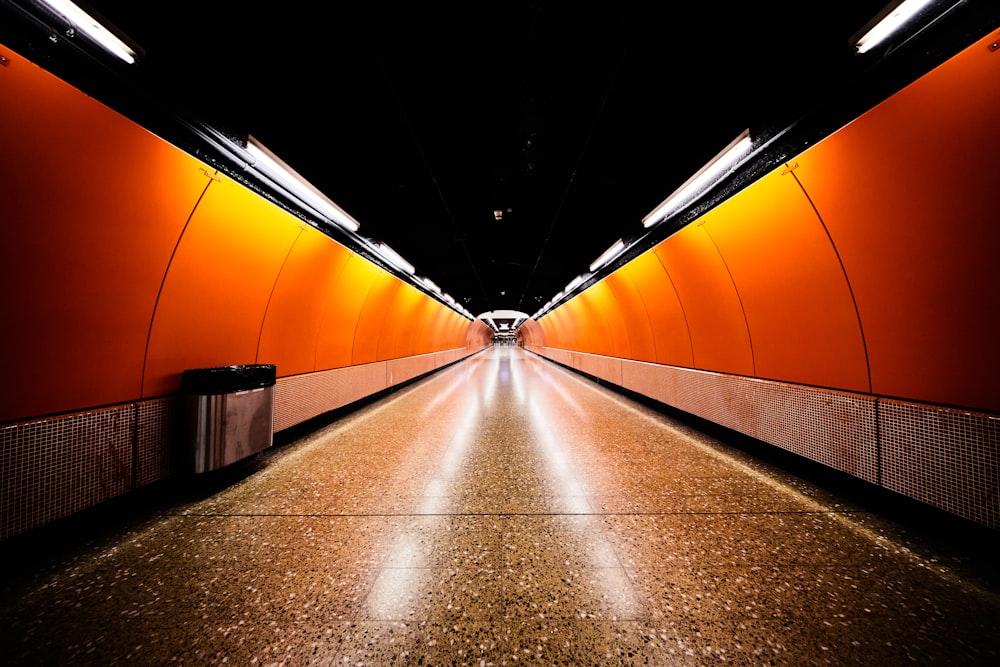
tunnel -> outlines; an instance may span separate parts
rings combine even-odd
[[[990,543],[1000,526],[1000,224],[1000,85],[1000,33],[995,28],[887,98],[775,165],[650,247],[627,251],[540,312],[515,314],[499,338],[495,321],[467,311],[344,228],[283,199],[225,149],[196,156],[73,86],[43,63],[0,43],[2,266],[0,538],[8,555],[74,530],[103,534],[120,507],[168,496],[144,521],[168,523],[163,534],[139,523],[109,555],[118,572],[66,570],[62,602],[39,601],[23,580],[9,584],[4,616],[23,634],[3,644],[30,665],[33,645],[47,658],[113,663],[116,639],[151,665],[177,652],[215,663],[228,649],[236,659],[299,665],[349,655],[353,664],[404,664],[425,655],[429,664],[694,664],[727,657],[741,664],[840,664],[878,655],[890,665],[920,658],[990,665],[998,653],[996,582],[976,589],[930,557],[882,535],[878,514],[826,499],[829,492],[772,467],[777,458],[967,529]],[[274,366],[263,446],[208,473],[194,470],[183,378],[194,369]],[[81,623],[72,599],[84,600],[98,620],[91,636],[62,643],[46,633],[46,623]],[[184,620],[156,619],[156,600]],[[231,569],[232,589],[211,584]],[[283,593],[301,596],[279,613]],[[39,620],[15,620],[22,605]]]

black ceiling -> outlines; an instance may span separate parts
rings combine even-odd
[[[233,136],[253,135],[360,222],[360,234],[390,245],[474,314],[503,308],[533,313],[615,241],[643,235],[642,218],[744,129],[765,135],[842,96],[861,70],[848,38],[884,7],[886,0],[776,0],[768,2],[590,3],[525,0],[452,3],[384,3],[202,1],[92,0],[89,4],[144,49],[144,57],[129,76],[167,104]]]

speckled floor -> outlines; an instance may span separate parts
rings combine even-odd
[[[184,490],[163,494],[111,531],[65,532],[67,543],[53,544],[53,531],[15,542],[21,558],[7,549],[0,613],[0,663],[13,665],[214,664],[257,665],[689,665],[714,663],[796,665],[998,664],[1000,660],[1000,592],[990,578],[976,577],[966,551],[935,553],[912,531],[814,481],[809,481],[517,348],[495,348],[460,363],[219,474],[188,481]],[[113,516],[99,511],[86,514],[90,527]]]

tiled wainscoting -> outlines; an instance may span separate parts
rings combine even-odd
[[[991,528],[1000,528],[1000,415],[962,410],[851,393],[542,347],[527,347],[529,351],[571,368],[860,478]]]
[[[184,447],[175,437],[181,404],[177,397],[167,397],[0,425],[0,541],[185,470]],[[277,379],[275,390],[275,427],[276,432],[454,363],[470,354],[470,350],[464,348]]]

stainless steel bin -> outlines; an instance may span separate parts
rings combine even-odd
[[[275,365],[256,364],[194,369],[184,371],[182,378],[182,385],[185,439],[190,447],[194,473],[201,473],[221,468],[266,449],[273,443]]]

